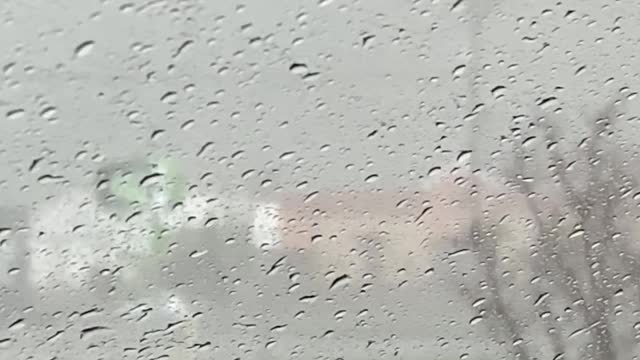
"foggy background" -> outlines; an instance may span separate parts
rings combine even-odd
[[[0,3],[1,74],[0,213],[1,260],[0,311],[0,357],[23,359],[266,359],[270,358],[329,359],[391,358],[410,359],[559,358],[630,359],[636,357],[637,275],[634,253],[605,279],[588,280],[602,285],[595,296],[577,291],[589,276],[570,282],[553,267],[546,268],[552,285],[570,292],[555,305],[530,317],[515,299],[505,305],[528,315],[511,320],[494,305],[498,321],[479,311],[490,297],[473,294],[483,286],[474,261],[442,259],[431,273],[393,275],[391,283],[354,275],[348,286],[330,288],[337,275],[314,267],[304,253],[271,253],[253,248],[244,240],[249,232],[243,213],[222,228],[177,229],[171,254],[135,273],[135,280],[124,286],[116,269],[135,260],[125,260],[85,271],[95,275],[79,289],[29,281],[30,247],[41,241],[33,226],[34,214],[65,193],[96,191],[96,171],[110,164],[137,159],[175,159],[192,192],[219,197],[235,194],[247,200],[267,201],[354,190],[374,194],[418,191],[435,168],[450,169],[463,155],[473,168],[517,181],[523,194],[536,191],[561,203],[568,225],[557,225],[565,239],[579,221],[616,213],[611,227],[596,225],[592,239],[626,237],[634,245],[635,205],[608,212],[590,203],[578,208],[547,174],[549,157],[563,156],[556,168],[573,170],[571,183],[600,205],[610,188],[625,194],[620,201],[637,201],[635,183],[624,179],[637,176],[638,111],[636,51],[640,10],[633,1],[366,0],[216,1],[25,1],[11,0]],[[95,256],[105,260],[118,235],[107,221],[58,238],[63,245],[92,240],[105,245]],[[613,179],[594,159],[614,147],[612,168],[623,172],[621,183],[592,188],[594,172]],[[606,145],[590,148],[594,125],[606,118]],[[554,291],[529,292],[518,285],[527,306],[536,306]],[[585,274],[610,266],[585,254]],[[624,252],[603,241],[598,246],[585,240],[585,249],[610,249],[613,258]],[[52,221],[77,218],[51,206]],[[608,328],[606,340],[588,334],[599,327]],[[563,260],[558,249],[539,257]],[[171,307],[171,296],[181,298],[185,308]],[[198,258],[189,255],[204,248],[208,253]],[[600,301],[608,309],[588,309]],[[573,314],[599,313],[594,319]],[[583,216],[581,208],[599,210]],[[406,276],[409,286],[398,287]],[[367,222],[356,219],[348,227]]]

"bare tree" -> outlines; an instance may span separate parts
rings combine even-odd
[[[624,160],[623,149],[612,139],[616,128],[616,104],[615,101],[588,123],[588,133],[573,151],[560,149],[561,137],[545,117],[538,117],[535,129],[543,140],[546,162],[541,168],[535,161],[537,153],[522,146],[522,142],[530,138],[532,134],[514,136],[515,159],[508,175],[513,185],[527,196],[531,217],[531,226],[538,229],[536,237],[513,259],[501,258],[496,250],[505,235],[496,233],[497,224],[487,222],[483,214],[473,213],[474,223],[470,236],[477,264],[477,278],[483,284],[465,282],[465,294],[474,298],[485,298],[481,313],[491,334],[497,342],[510,345],[516,358],[529,359],[546,357],[561,358],[616,359],[631,358],[634,342],[634,319],[638,306],[638,287],[631,279],[640,274],[638,265],[639,247],[635,242],[634,194],[638,194],[638,182],[628,162]],[[505,268],[505,262],[513,265]]]

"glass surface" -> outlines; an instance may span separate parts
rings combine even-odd
[[[37,360],[374,359],[599,359],[634,359],[640,356],[640,230],[638,56],[640,8],[632,0],[510,0],[277,0],[273,1],[135,0],[0,1],[0,166],[0,358]]]

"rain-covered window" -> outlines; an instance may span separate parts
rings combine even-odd
[[[631,360],[640,357],[640,184],[638,76],[639,9],[633,0],[240,0],[3,0],[0,4],[0,359],[32,360],[401,359]]]

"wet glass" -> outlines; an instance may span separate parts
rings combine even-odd
[[[0,359],[202,360],[207,359],[634,359],[639,356],[640,324],[640,252],[637,90],[637,10],[633,1],[343,0],[212,1],[190,0],[115,1],[111,0],[26,1],[8,0],[0,3],[1,84],[0,109]]]

